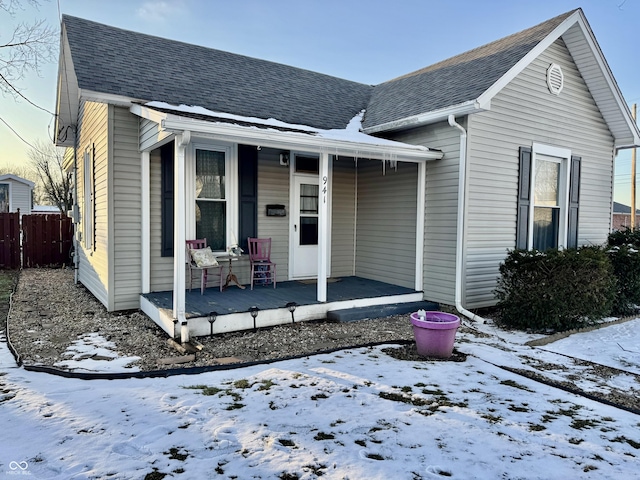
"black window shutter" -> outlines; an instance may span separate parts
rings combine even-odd
[[[257,237],[257,168],[258,152],[255,146],[239,145],[238,150],[239,203],[239,235],[238,240],[241,248],[248,253],[247,237]]]
[[[578,244],[578,215],[579,205],[580,185],[581,163],[581,157],[575,156],[571,156],[570,175],[569,202],[567,240],[567,248],[577,248]]]
[[[520,147],[519,154],[519,184],[517,210],[516,241],[516,249],[527,249],[529,220],[531,196],[530,187],[531,165],[532,151],[530,147]]]
[[[161,256],[165,257],[169,257],[173,256],[174,250],[174,143],[171,142],[161,147],[161,246]]]

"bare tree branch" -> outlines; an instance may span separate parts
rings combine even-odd
[[[46,24],[45,20],[37,20],[30,24],[21,22],[11,28],[9,22],[2,19],[3,26],[0,30],[0,93],[8,94],[12,96],[26,98],[20,92],[19,82],[32,72],[40,75],[41,64],[52,61],[56,58],[58,34],[57,30]],[[0,15],[4,10],[4,15],[14,17],[18,9],[22,9],[22,2],[18,0],[0,0]],[[34,7],[38,7],[40,3],[36,0],[28,0],[25,2]],[[2,38],[8,35],[9,39]]]
[[[53,205],[57,206],[64,216],[71,208],[73,203],[72,192],[72,177],[64,171],[64,148],[56,147],[52,143],[41,141],[36,141],[34,147],[28,153],[30,160],[31,166],[38,178],[38,182],[42,189],[44,200]]]

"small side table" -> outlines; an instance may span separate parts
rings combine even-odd
[[[236,276],[233,272],[232,267],[232,262],[237,260],[239,256],[228,255],[217,257],[222,259],[226,256],[228,258],[229,262],[228,274],[227,274],[225,283],[221,289],[226,290],[231,284],[235,284],[239,289],[245,289],[246,287],[240,284]]]

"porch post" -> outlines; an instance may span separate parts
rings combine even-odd
[[[150,155],[148,151],[141,152],[141,247],[141,275],[142,284],[141,286],[143,294],[150,292],[150,199],[150,165],[149,161]]]
[[[326,302],[327,298],[327,273],[328,251],[329,240],[328,236],[329,228],[328,216],[329,186],[329,154],[325,152],[320,153],[319,172],[319,198],[318,221],[318,267],[317,290],[317,300],[320,302]]]
[[[426,185],[426,162],[419,162],[418,165],[417,204],[416,235],[416,250],[415,285],[414,289],[417,291],[423,291],[424,265],[424,239],[425,217]]]
[[[186,229],[185,208],[186,204],[185,195],[185,165],[186,149],[190,141],[191,136],[189,131],[184,131],[182,134],[177,136],[175,141],[174,178],[174,278],[173,301],[173,318],[178,321],[178,328],[184,320],[185,322],[185,292],[186,248],[185,246],[186,236],[185,227]],[[173,333],[176,335],[178,330]]]

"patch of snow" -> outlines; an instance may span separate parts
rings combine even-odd
[[[291,124],[273,118],[265,119],[254,117],[248,117],[221,112],[212,111],[200,106],[191,106],[182,104],[178,106],[169,104],[165,102],[153,101],[144,105],[150,108],[158,108],[180,112],[198,114],[212,117],[212,119],[221,118],[260,125],[266,126],[295,129],[307,132],[317,137],[333,140],[363,144],[375,146],[399,147],[411,149],[418,151],[430,151],[429,148],[419,145],[408,144],[376,137],[363,133],[361,128],[364,111],[362,111],[352,118],[348,124],[344,129],[333,129],[325,130],[305,125]]]
[[[140,370],[136,367],[130,367],[130,364],[140,359],[137,357],[121,357],[116,350],[116,344],[107,340],[101,335],[97,333],[91,333],[83,336],[71,344],[63,354],[65,356],[72,357],[68,360],[64,360],[56,363],[55,366],[66,368],[73,371],[84,372],[117,372],[122,371],[133,372]]]

